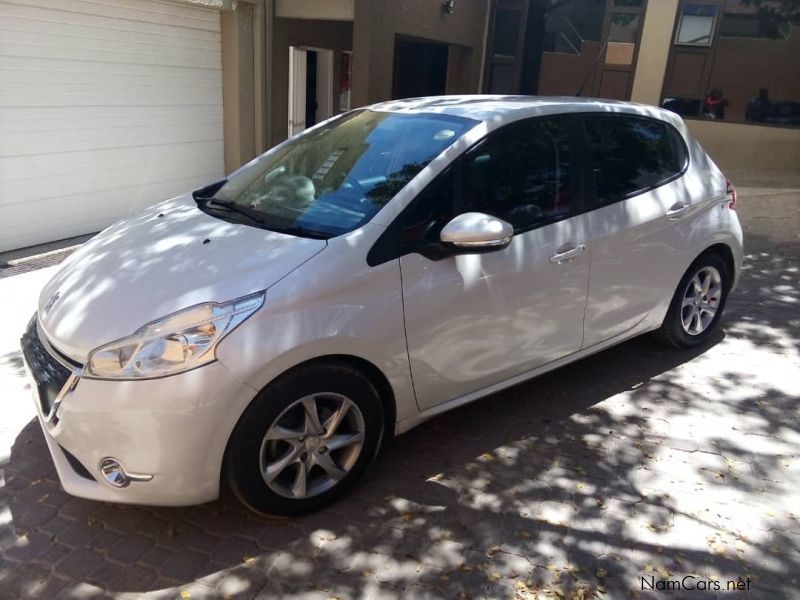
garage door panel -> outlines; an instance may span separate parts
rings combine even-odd
[[[41,58],[51,60],[74,60],[91,62],[114,63],[161,66],[178,66],[184,68],[214,68],[221,67],[221,59],[219,53],[214,57],[208,53],[204,56],[195,55],[184,57],[171,56],[164,54],[139,54],[132,52],[109,49],[100,51],[71,46],[57,47],[50,47],[35,43],[26,44],[12,43],[1,41],[0,46],[0,56]]]
[[[150,23],[175,27],[211,30],[218,29],[215,12],[197,7],[182,7],[176,4],[168,4],[150,0],[102,0],[96,1],[82,0],[5,0],[11,4],[32,8],[45,9],[51,12],[69,13],[87,16],[98,16],[124,20],[130,22]],[[168,7],[175,9],[172,13],[163,9]]]
[[[223,175],[223,134],[219,13],[192,5],[149,0],[13,0],[0,3],[0,153],[0,251],[94,231],[149,204],[217,180]]]
[[[98,129],[93,127],[68,129],[54,132],[48,131],[8,133],[0,140],[0,156],[11,155],[39,154],[81,150],[108,147],[154,145],[161,144],[165,138],[173,142],[215,141],[221,134],[222,123],[201,125],[197,124],[175,124],[167,122],[160,125],[151,122],[138,128],[134,131],[127,127],[111,127]]]
[[[100,81],[117,81],[129,78],[136,81],[149,78],[156,82],[163,82],[171,86],[190,85],[219,85],[219,77],[220,69],[210,67],[187,69],[181,67],[77,61],[67,59],[56,61],[26,57],[16,57],[0,56],[0,72],[4,82],[19,81],[46,82],[51,76],[55,82],[67,80],[79,80],[85,83],[96,83]]]
[[[72,190],[73,194],[85,194],[113,190],[118,187],[129,187],[139,185],[143,179],[150,182],[170,181],[176,172],[188,177],[207,177],[207,173],[216,167],[216,156],[194,156],[189,159],[164,162],[153,159],[136,170],[125,167],[108,168],[94,172],[92,179],[87,179],[83,174],[68,170],[61,173],[49,173],[33,179],[10,181],[3,184],[10,200],[5,206],[20,204],[31,206],[43,200],[64,198],[64,188]],[[14,203],[14,198],[24,199]]]
[[[124,131],[112,136],[102,130],[89,139],[64,140],[57,137],[39,142],[26,140],[25,134],[16,134],[5,136],[0,141],[0,158],[15,156],[33,156],[49,153],[76,152],[99,149],[110,149],[133,146],[148,147],[163,144],[167,139],[170,143],[212,143],[220,138],[220,128],[172,128],[166,126],[162,129],[150,127],[148,131]],[[12,143],[15,136],[24,141]],[[74,135],[81,135],[80,131]]]
[[[176,32],[172,29],[155,31],[148,25],[129,28],[109,27],[107,23],[116,21],[105,19],[94,25],[89,25],[79,16],[75,19],[76,23],[66,23],[57,21],[33,19],[4,14],[6,5],[0,5],[0,30],[5,38],[10,33],[30,34],[43,38],[47,36],[60,36],[64,38],[91,39],[119,45],[133,43],[150,44],[154,46],[167,47],[174,45],[173,40],[178,39],[182,48],[203,50],[207,48],[209,42],[220,42],[220,36],[211,31],[202,31],[187,29]]]
[[[65,24],[69,26],[78,26],[86,30],[101,31],[109,33],[120,32],[148,33],[171,39],[183,40],[192,39],[211,41],[220,41],[220,34],[218,28],[175,27],[158,22],[150,22],[126,20],[121,20],[114,16],[110,12],[105,15],[89,15],[75,12],[63,11],[14,4],[4,1],[0,6],[0,15],[5,23],[6,18],[15,18],[18,26],[20,22],[24,23],[23,27],[32,28],[40,23]]]
[[[169,59],[177,64],[190,66],[201,65],[213,65],[219,63],[220,55],[218,48],[192,46],[178,46],[168,43],[170,39],[163,39],[160,44],[147,40],[132,40],[124,41],[91,37],[85,31],[83,36],[36,32],[0,30],[2,37],[0,44],[0,54],[14,55],[13,48],[8,54],[6,50],[9,46],[28,45],[36,46],[45,49],[56,49],[60,52],[84,60],[93,60],[97,58],[106,61],[107,57],[96,52],[118,52],[122,55],[132,55],[133,59],[128,61],[135,64],[144,63],[161,64],[154,59],[159,58]],[[86,54],[87,50],[96,54]],[[32,56],[32,54],[23,54],[23,56]]]
[[[5,79],[2,88],[2,95],[7,96],[6,103],[11,106],[22,104],[28,106],[32,104],[17,101],[16,98],[44,96],[41,101],[60,96],[79,96],[95,98],[99,101],[109,97],[119,97],[121,91],[115,88],[125,87],[128,94],[145,101],[155,97],[180,104],[188,103],[204,105],[208,105],[210,100],[218,100],[214,103],[218,105],[222,98],[216,98],[219,88],[211,82],[195,82],[191,80],[184,85],[180,85],[152,82],[151,78],[143,75],[126,82],[121,79],[101,83],[85,83],[77,81],[17,81],[11,78]]]
[[[196,160],[219,160],[223,147],[222,140],[206,144],[164,144],[160,146],[92,150],[83,152],[62,153],[20,157],[13,157],[0,160],[0,184],[15,181],[33,181],[43,176],[77,173],[85,174],[120,168],[136,170],[152,161],[157,161],[173,165],[176,170]],[[222,176],[218,173],[214,176]]]
[[[7,136],[16,132],[30,133],[45,132],[55,135],[65,131],[75,132],[77,136],[82,131],[101,130],[120,127],[120,115],[114,113],[124,113],[125,123],[122,127],[133,129],[154,125],[154,118],[175,125],[193,125],[198,127],[221,126],[222,120],[218,105],[196,105],[179,107],[149,106],[133,107],[129,106],[111,107],[40,107],[35,110],[15,108],[0,109],[0,119],[3,123],[3,130]],[[95,110],[97,115],[91,115]]]
[[[102,223],[106,226],[128,215],[134,214],[143,208],[168,198],[176,196],[200,187],[208,181],[201,177],[189,177],[159,182],[143,186],[139,185],[94,193],[69,196],[37,203],[35,213],[31,214],[30,208],[14,205],[0,208],[0,239],[15,241],[36,236],[42,227],[52,227],[60,231],[69,231],[68,236],[77,235],[74,231],[79,230],[84,222]],[[20,226],[14,227],[7,225],[13,219],[25,219]],[[86,215],[91,215],[91,220],[87,222]],[[20,244],[15,247],[21,247],[28,244]]]
[[[163,88],[156,86],[139,86],[135,88],[121,86],[104,85],[91,89],[72,89],[68,87],[62,90],[42,88],[37,86],[14,86],[16,93],[0,88],[0,106],[42,107],[72,105],[77,104],[85,106],[107,106],[111,105],[128,106],[146,105],[153,106],[165,105],[169,106],[180,105],[222,105],[222,96],[220,90],[209,90],[205,88]],[[8,89],[13,87],[9,84]]]

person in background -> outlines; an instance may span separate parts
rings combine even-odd
[[[714,119],[725,119],[725,107],[729,105],[728,100],[724,99],[722,90],[714,87],[704,101],[703,110],[703,117]]]
[[[760,88],[758,96],[750,100],[746,108],[746,113],[745,117],[747,121],[760,122],[764,122],[769,115],[771,104],[768,95],[768,90],[764,88]]]

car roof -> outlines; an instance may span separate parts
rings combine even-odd
[[[678,115],[653,106],[614,100],[591,98],[559,96],[480,95],[451,95],[414,98],[381,102],[370,106],[370,110],[413,114],[436,113],[468,118],[498,125],[532,116],[567,113],[612,112],[647,116],[671,122],[675,124],[682,121]]]

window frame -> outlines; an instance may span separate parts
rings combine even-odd
[[[672,45],[683,47],[696,48],[709,48],[713,47],[722,16],[721,11],[722,6],[713,0],[684,0],[679,6],[677,15]],[[679,39],[685,14],[684,9],[691,5],[706,5],[715,7],[715,12],[712,18],[712,27],[709,34],[709,39],[708,43],[690,42],[681,42]]]
[[[684,176],[688,170],[691,163],[691,153],[684,135],[672,124],[662,119],[631,113],[612,113],[600,111],[579,113],[583,154],[582,158],[583,172],[585,178],[584,187],[586,191],[586,201],[590,206],[589,211],[614,205],[649,192],[668,184]],[[586,125],[588,117],[605,117],[613,119],[629,119],[661,124],[679,143],[683,153],[683,165],[679,171],[651,185],[630,192],[608,202],[601,202],[598,193],[598,188]]]
[[[527,227],[514,230],[514,237],[575,217],[592,209],[587,196],[586,162],[587,154],[584,147],[585,141],[582,122],[578,113],[553,113],[519,118],[493,130],[467,148],[430,181],[402,210],[373,245],[367,256],[367,264],[373,267],[409,254],[418,253],[433,260],[438,260],[454,255],[471,253],[463,249],[456,251],[447,251],[443,245],[439,247],[439,252],[433,251],[432,245],[414,244],[402,245],[400,235],[403,222],[415,208],[422,197],[445,178],[462,169],[464,164],[494,138],[510,128],[533,121],[547,119],[564,121],[568,141],[571,166],[569,176],[572,191],[570,199],[570,211],[564,215],[533,224]]]

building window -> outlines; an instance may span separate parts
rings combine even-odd
[[[576,0],[572,1],[550,0],[545,19],[544,51],[579,54],[584,41],[599,42],[602,36],[603,24],[605,14],[606,0]]]
[[[779,13],[761,10],[751,3],[745,5],[742,1],[731,0],[726,6],[720,24],[720,36],[727,37],[759,38],[770,39],[788,39],[791,29],[791,22]]]
[[[800,6],[793,2],[782,2],[742,0],[685,0],[679,13],[663,91],[662,106],[686,117],[794,127],[800,127],[800,71],[797,60],[800,55]],[[719,21],[718,36],[715,30],[715,20]]]
[[[610,16],[610,21],[608,37],[609,42],[635,43],[639,28],[641,19],[641,15],[637,14],[617,12],[612,12]]]
[[[679,18],[679,22],[676,35],[675,44],[691,46],[711,46],[713,37],[717,13],[717,6],[712,4],[701,4],[689,3],[683,5]]]

